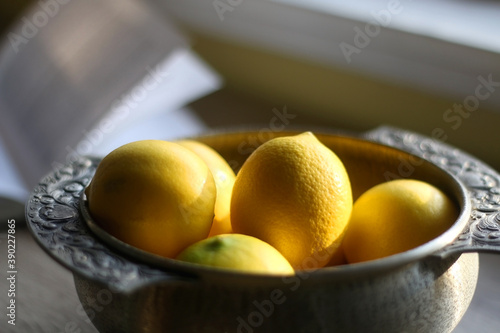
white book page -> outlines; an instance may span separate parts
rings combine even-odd
[[[222,82],[220,77],[205,64],[202,60],[189,50],[180,49],[173,52],[164,62],[160,64],[137,85],[126,94],[114,106],[97,124],[91,131],[87,132],[84,138],[71,150],[72,154],[84,155],[89,154],[103,156],[118,147],[132,141],[148,139],[170,139],[197,134],[206,129],[205,125],[187,109],[183,109],[184,106],[197,99],[220,88]]]

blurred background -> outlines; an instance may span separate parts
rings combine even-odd
[[[337,129],[361,133],[382,125],[395,126],[442,140],[471,154],[500,171],[500,151],[498,147],[500,116],[500,2],[491,0],[472,1],[468,0],[357,0],[353,2],[317,0],[224,0],[144,1],[20,0],[0,3],[0,26],[2,37],[0,57],[0,210],[2,219],[10,218],[23,219],[23,203],[34,184],[53,167],[80,153],[104,154],[121,143],[140,138],[171,138],[222,129],[247,127],[268,128],[272,118],[281,113],[285,125],[291,127]],[[82,332],[95,332],[78,312],[71,277],[43,254],[31,255],[37,248],[26,235],[20,250],[27,270],[36,271],[47,284],[45,294],[33,287],[30,272],[22,276],[26,307],[19,315],[26,327],[18,332],[64,331],[73,321]],[[499,325],[500,297],[497,280],[499,260],[493,255],[483,255],[479,290],[472,306],[456,332],[468,332],[478,326],[480,332],[490,332]],[[43,300],[55,295],[68,295],[65,301],[47,307]],[[64,308],[72,310],[50,318]]]
[[[180,49],[197,58],[188,67],[201,66],[205,70],[190,83],[204,80],[208,83],[173,105],[166,105],[171,98],[164,97],[176,84],[153,91],[156,101],[154,114],[166,114],[186,106],[188,110],[178,113],[194,121],[196,130],[268,124],[275,109],[286,109],[295,116],[291,126],[317,126],[362,132],[381,125],[392,125],[442,140],[474,155],[499,170],[500,156],[495,145],[500,119],[500,20],[500,4],[496,1],[441,0],[437,1],[358,0],[351,4],[335,1],[313,0],[306,3],[293,0],[130,1],[83,4],[79,1],[56,0],[34,1],[23,0],[12,4],[4,1],[1,13],[4,39],[1,62],[0,93],[1,137],[29,189],[47,170],[47,166],[64,159],[70,149],[94,129],[122,96],[128,93],[156,66]],[[122,132],[138,131],[139,125],[130,127],[135,117],[129,117],[127,124],[118,126]],[[115,132],[102,140],[102,145],[112,147],[119,135]],[[163,135],[190,134],[191,129],[178,134],[178,125]],[[33,148],[35,142],[52,147],[44,152]],[[72,133],[64,133],[63,126],[76,128]],[[106,152],[93,145],[92,152]],[[18,133],[23,131],[28,138],[23,140]],[[152,119],[148,111],[134,112],[143,114]],[[41,125],[45,116],[52,118]]]

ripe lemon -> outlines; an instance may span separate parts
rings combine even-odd
[[[130,143],[120,147],[105,156],[98,166],[86,193],[88,197],[89,210],[96,223],[113,236],[138,248],[166,257],[175,257],[182,249],[195,242],[207,237],[212,224],[216,194],[216,187],[212,174],[204,162],[193,152],[175,143],[158,140],[145,140]]]
[[[330,149],[325,146],[309,131],[298,135],[276,138],[266,142],[256,149],[245,162],[237,175],[233,190],[231,205],[231,221],[234,232],[252,235],[270,244],[281,252],[295,269],[321,267],[327,264],[339,247],[352,210],[352,196],[349,178],[342,162]]]
[[[233,186],[236,177],[234,172],[227,162],[220,154],[210,147],[200,142],[192,140],[181,140],[175,142],[194,152],[205,162],[212,173],[214,178],[217,190],[217,196],[215,206],[215,215],[212,227],[210,232],[209,237],[220,234],[231,233],[232,231],[230,219],[230,203]]]
[[[273,274],[293,274],[294,270],[282,254],[270,245],[261,240],[251,236],[233,233],[214,236],[198,242],[188,247],[180,253],[177,259],[188,262],[222,268],[234,269],[246,272]]]
[[[354,204],[352,215],[343,243],[344,252],[348,262],[353,263],[381,258],[408,250],[423,244],[438,236],[449,228],[454,222],[458,215],[458,210],[454,203],[439,189],[425,182],[408,179],[390,181],[374,186],[359,197]]]

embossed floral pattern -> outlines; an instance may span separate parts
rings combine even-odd
[[[116,289],[126,288],[147,283],[153,279],[167,278],[169,274],[148,266],[135,263],[114,252],[93,236],[81,218],[79,212],[79,202],[85,188],[92,178],[99,160],[94,158],[81,158],[45,177],[34,190],[28,202],[26,212],[29,226],[38,242],[54,257],[72,270],[94,280],[98,280],[111,286]]]
[[[442,251],[442,255],[457,252],[489,251],[500,252],[500,177],[493,169],[469,155],[442,142],[409,132],[389,127],[384,127],[367,134],[369,139],[404,150],[435,163],[455,176],[463,183],[468,190],[471,198],[472,211],[468,225],[459,237]]]

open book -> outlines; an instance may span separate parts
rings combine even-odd
[[[160,16],[140,2],[131,0],[113,0],[104,2],[82,1],[69,2],[63,5],[55,2],[50,6],[42,2],[36,3],[5,36],[0,55],[0,195],[24,202],[29,192],[43,176],[54,168],[66,163],[77,155],[103,155],[120,145],[129,141],[148,138],[166,138],[193,134],[204,129],[202,124],[182,106],[220,87],[220,77],[190,50],[188,41],[166,19],[164,13]]]

